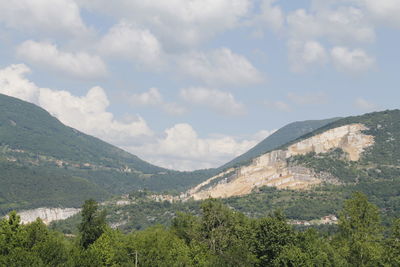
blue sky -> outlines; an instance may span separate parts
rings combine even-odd
[[[399,90],[400,0],[312,0],[308,1],[250,0],[141,0],[96,0],[0,0],[0,92],[37,104],[66,124],[116,145],[153,163],[174,169],[187,170],[219,166],[252,147],[275,130],[290,122],[311,119],[318,119],[366,113],[371,111],[398,108]]]

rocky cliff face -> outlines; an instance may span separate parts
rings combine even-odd
[[[37,208],[37,209],[21,211],[17,213],[19,214],[21,218],[21,222],[25,224],[28,223],[35,221],[38,218],[42,219],[42,221],[46,224],[48,224],[53,221],[66,219],[76,214],[80,211],[80,209],[72,208]]]
[[[256,187],[267,186],[273,186],[278,188],[297,189],[304,189],[323,182],[338,183],[337,179],[326,173],[316,173],[312,170],[301,166],[288,166],[287,159],[296,155],[303,155],[311,152],[320,153],[325,153],[337,148],[340,148],[347,153],[349,160],[355,161],[359,160],[361,153],[368,147],[374,144],[374,140],[373,136],[363,134],[362,131],[367,129],[363,124],[351,124],[329,130],[291,145],[286,150],[276,150],[262,155],[254,159],[250,165],[228,170],[225,172],[211,178],[199,185],[189,190],[186,195],[187,198],[193,197],[195,200],[204,199],[211,197],[216,198],[223,198],[248,194]]]

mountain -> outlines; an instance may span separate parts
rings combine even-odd
[[[366,193],[384,212],[386,218],[393,218],[400,210],[400,133],[400,110],[391,110],[344,118],[335,121],[305,135],[289,142],[278,149],[267,152],[241,165],[233,167],[217,174],[213,177],[187,191],[185,199],[203,200],[212,197],[223,198],[225,202],[234,208],[255,216],[264,216],[275,209],[283,209],[291,219],[314,219],[331,214],[335,214],[344,200],[350,196],[353,191],[360,191]]]
[[[73,207],[81,205],[82,201],[89,198],[104,200],[116,194],[121,194],[140,189],[147,189],[155,191],[174,190],[183,190],[201,181],[210,176],[208,170],[193,172],[180,172],[169,170],[152,165],[116,147],[64,125],[46,111],[36,105],[11,97],[0,94],[0,213],[4,213],[12,209],[30,208],[44,206],[56,206]]]
[[[212,177],[198,184],[179,197],[148,192],[135,192],[106,203],[106,208],[110,211],[109,222],[123,230],[140,229],[158,223],[169,224],[178,212],[189,212],[200,215],[200,206],[203,200],[213,196],[219,198],[233,209],[252,217],[265,217],[277,210],[282,210],[293,223],[305,225],[319,224],[322,218],[336,218],[344,202],[356,191],[365,193],[373,203],[380,208],[385,223],[389,224],[400,212],[400,110],[392,110],[339,119],[255,157],[250,160],[222,170]],[[60,228],[73,224],[72,221],[63,222]]]
[[[237,157],[229,162],[218,168],[219,171],[226,169],[239,165],[265,153],[272,150],[277,148],[304,135],[312,132],[315,130],[333,122],[341,118],[330,118],[332,119],[316,120],[310,120],[295,122],[289,124],[279,129],[275,132],[266,138],[258,144],[245,153]]]
[[[107,199],[114,195],[124,194],[139,189],[145,189],[157,192],[167,191],[176,194],[204,181],[217,173],[220,169],[240,162],[269,149],[275,148],[281,145],[330,122],[334,120],[297,122],[284,127],[266,139],[248,152],[220,168],[187,172],[180,172],[154,166],[129,153],[96,138],[64,125],[45,110],[35,105],[15,98],[0,94],[0,213],[4,213],[12,209],[33,208],[45,206],[54,207],[77,207],[87,198],[93,198],[100,201]]]
[[[333,122],[286,144],[279,149],[268,152],[254,158],[250,161],[237,165],[218,174],[188,191],[189,196],[198,199],[204,199],[210,197],[227,197],[245,195],[251,193],[253,189],[265,186],[276,187],[282,189],[302,189],[324,183],[337,184],[358,182],[363,175],[371,178],[368,171],[376,168],[380,170],[390,168],[390,172],[398,172],[400,165],[400,157],[397,153],[400,143],[397,132],[400,128],[400,115],[398,110],[367,114],[362,116],[344,118]]]

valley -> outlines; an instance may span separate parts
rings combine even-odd
[[[397,206],[400,174],[399,137],[398,131],[400,114],[399,110],[371,113],[360,116],[314,121],[295,122],[280,129],[244,154],[219,168],[189,172],[178,172],[157,167],[147,163],[136,157],[96,139],[64,126],[41,109],[19,100],[3,96],[2,101],[0,165],[1,169],[0,207],[4,217],[13,208],[27,215],[27,221],[33,219],[36,215],[62,231],[74,232],[74,224],[79,216],[76,212],[85,199],[92,198],[102,203],[101,207],[108,211],[107,219],[111,225],[125,231],[144,228],[159,223],[169,225],[178,212],[189,212],[199,215],[201,202],[209,198],[219,198],[232,208],[253,217],[266,216],[277,209],[283,210],[289,219],[295,221],[317,221],[327,215],[336,215],[341,203],[355,191],[361,191],[370,194],[373,202],[383,209],[387,221],[399,210]],[[42,141],[46,139],[45,146],[38,146]],[[40,122],[44,127],[34,128]],[[62,212],[69,209],[74,212]]]

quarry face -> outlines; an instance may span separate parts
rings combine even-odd
[[[211,178],[199,185],[191,189],[187,193],[187,198],[192,198],[196,200],[205,199],[210,197],[215,198],[224,198],[249,194],[255,188],[265,186],[277,187],[279,189],[305,189],[324,182],[328,182],[333,183],[338,182],[336,178],[327,173],[316,173],[312,170],[301,166],[289,166],[287,161],[290,157],[298,155],[304,155],[311,152],[318,154],[328,152],[338,148],[342,149],[347,155],[349,160],[354,161],[358,161],[363,151],[374,144],[374,137],[361,132],[368,129],[362,124],[350,124],[328,130],[322,133],[300,141],[291,145],[283,150],[275,150],[253,159],[250,165],[228,170],[218,175]],[[212,185],[216,180],[225,176],[229,176],[214,185]]]

